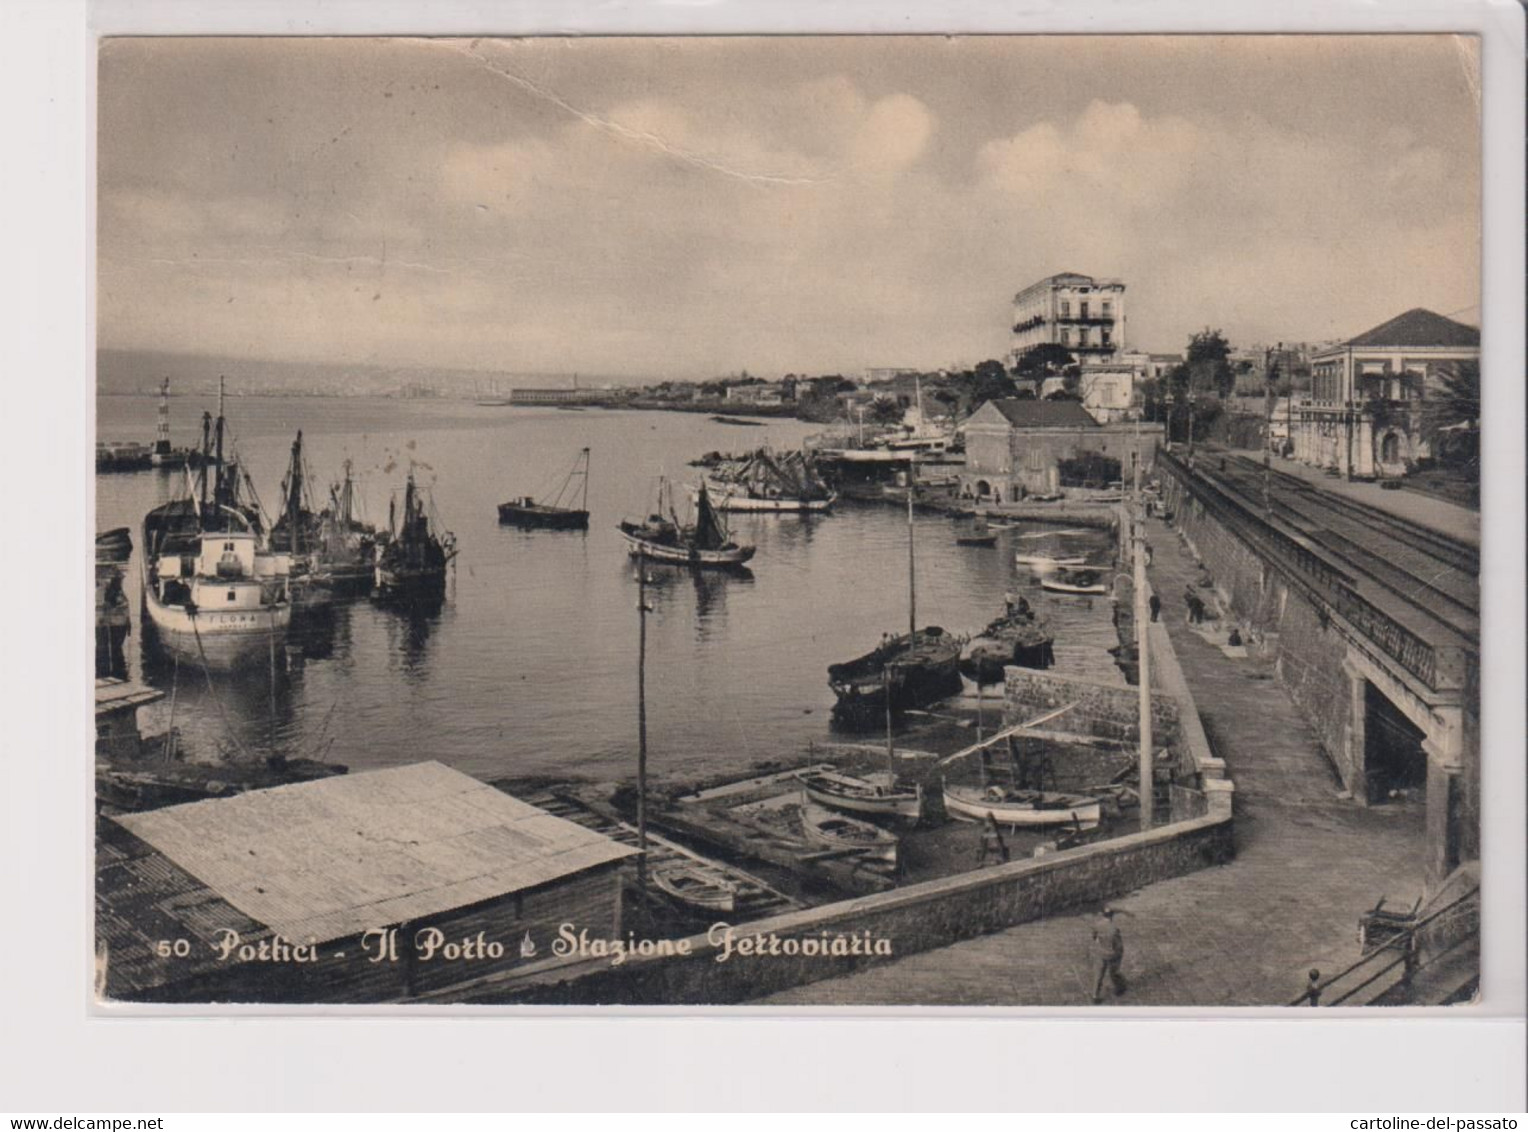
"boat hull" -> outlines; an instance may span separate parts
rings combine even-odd
[[[589,515],[587,511],[530,507],[518,504],[507,503],[498,505],[499,523],[529,529],[568,530],[587,530],[589,523]]]
[[[743,566],[754,556],[755,548],[751,546],[740,546],[729,549],[707,550],[662,544],[643,539],[622,528],[618,528],[622,538],[627,542],[629,555],[663,563],[696,567],[724,568]]]
[[[1041,580],[1041,588],[1050,592],[1065,594],[1091,596],[1105,595],[1109,592],[1108,587],[1101,582],[1085,585],[1077,585],[1047,578]]]
[[[1017,554],[1015,558],[1016,564],[1030,566],[1040,570],[1082,566],[1086,561],[1085,556],[1051,557],[1053,556]]]
[[[900,841],[897,836],[871,823],[847,817],[840,812],[806,799],[801,806],[801,817],[803,833],[808,841],[827,849],[851,852],[862,858],[897,866]]]
[[[1097,798],[1060,795],[1041,795],[1041,803],[989,799],[976,787],[945,787],[944,801],[947,814],[957,821],[984,822],[991,816],[998,824],[1013,828],[1061,826],[1073,826],[1083,829],[1094,829],[1101,819],[1101,804]]]
[[[145,610],[160,647],[180,659],[222,670],[269,663],[273,651],[280,653],[290,627],[293,607],[285,602],[259,609],[230,612],[208,611],[189,612],[184,606],[163,604],[149,588],[144,597]]]
[[[872,794],[846,788],[846,783],[854,781],[846,776],[818,773],[801,777],[803,790],[809,800],[830,809],[916,824],[922,817],[922,799],[921,788],[916,787],[911,790],[895,790],[880,794]]]
[[[732,485],[713,481],[706,485],[712,497],[713,506],[718,510],[734,513],[821,513],[830,511],[837,498],[835,494],[821,499],[781,498],[763,498],[752,496]]]
[[[982,535],[957,536],[955,542],[957,546],[989,548],[994,547],[997,539],[996,534]]]
[[[447,573],[445,568],[396,569],[378,566],[376,570],[372,597],[379,602],[403,605],[432,603],[437,604],[443,601],[446,591]]]
[[[894,713],[923,709],[959,693],[962,688],[959,665],[960,650],[953,638],[925,638],[926,631],[920,631],[919,655],[909,661],[895,651],[881,660],[877,652],[829,670],[829,683],[838,698],[834,710],[834,719],[842,726],[858,728],[883,726],[888,709]]]

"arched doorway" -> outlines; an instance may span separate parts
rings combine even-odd
[[[1386,433],[1381,440],[1380,457],[1382,463],[1386,465],[1397,465],[1403,461],[1401,436],[1393,430]]]
[[[976,495],[978,499],[984,499],[992,493],[991,487],[988,481],[981,480],[976,483]]]

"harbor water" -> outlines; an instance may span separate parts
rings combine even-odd
[[[382,526],[411,466],[460,548],[444,605],[437,613],[410,616],[359,600],[314,617],[295,632],[276,668],[227,675],[171,663],[147,648],[141,622],[140,524],[146,511],[185,489],[183,470],[98,475],[96,530],[129,526],[135,543],[128,579],[133,625],[125,647],[125,673],[172,694],[146,712],[149,731],[174,724],[192,758],[320,757],[361,770],[435,759],[481,778],[548,776],[612,781],[633,776],[637,735],[638,580],[615,524],[651,511],[660,475],[686,485],[697,477],[687,462],[709,451],[797,447],[817,426],[786,419],[743,428],[698,414],[480,406],[465,401],[291,397],[229,397],[226,410],[237,448],[268,512],[276,506],[293,436],[300,427],[320,501],[350,458],[366,520]],[[650,566],[647,683],[650,765],[654,776],[684,780],[737,771],[832,739],[827,666],[861,654],[908,624],[906,512],[892,506],[842,503],[826,517],[732,515],[733,537],[759,547],[749,572],[735,575]],[[1110,539],[1102,530],[1053,535],[1031,524],[1002,531],[996,549],[956,547],[951,519],[919,514],[916,529],[918,622],[972,634],[1000,613],[1005,593],[1017,589],[1050,618],[1062,646],[1072,621],[1096,630],[1108,604],[1044,597],[1012,563],[1016,547],[1109,557]],[[498,524],[497,503],[556,490],[584,445],[592,449],[588,532],[528,532]],[[99,438],[153,437],[157,398],[107,395],[97,402]],[[216,408],[212,394],[178,396],[172,401],[173,444],[194,446],[202,410]]]

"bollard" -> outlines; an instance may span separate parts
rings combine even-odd
[[[1303,996],[1307,1001],[1307,1005],[1314,1007],[1319,1005],[1321,990],[1319,986],[1320,974],[1319,969],[1311,968],[1308,974],[1308,984]]]

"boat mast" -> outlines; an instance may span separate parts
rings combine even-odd
[[[288,475],[286,509],[289,549],[292,554],[300,554],[299,535],[299,524],[301,509],[302,479],[302,431],[298,430],[291,451],[291,464]]]
[[[647,739],[645,688],[646,620],[649,609],[645,596],[647,577],[645,547],[638,542],[639,624],[638,708],[639,741],[638,764],[637,832],[639,855],[637,864],[639,890],[645,897],[647,848],[646,817]]]
[[[207,506],[208,469],[211,462],[211,421],[210,414],[204,410],[202,421],[202,444],[201,449],[202,457],[198,480],[200,510],[204,516]]]
[[[218,410],[215,426],[215,454],[216,464],[215,477],[214,504],[220,508],[228,502],[226,496],[228,490],[226,480],[223,455],[223,445],[225,424],[224,411],[225,379],[221,374],[219,379]]]
[[[893,732],[893,719],[891,675],[894,665],[887,664],[882,671],[882,682],[885,704],[886,734],[886,748],[888,764],[888,771],[894,784],[896,779],[896,771]]]
[[[587,513],[587,501],[589,481],[590,447],[586,447],[582,449],[583,465],[583,484],[581,509]]]
[[[914,450],[909,462],[907,492],[908,553],[909,573],[909,644],[911,644],[916,633],[915,559],[914,542],[914,517],[913,496],[916,479],[916,450]]]

